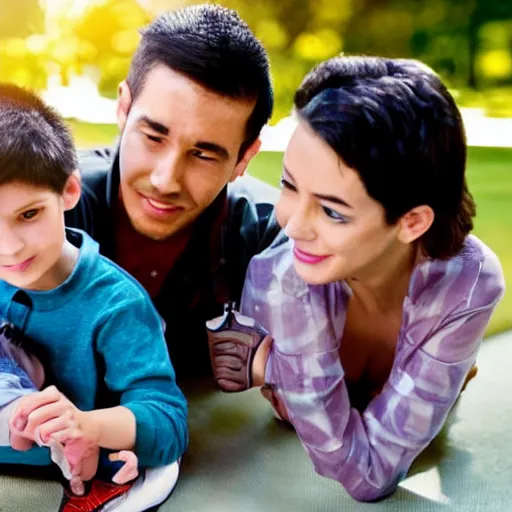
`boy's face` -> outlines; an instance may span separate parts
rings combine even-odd
[[[64,211],[73,207],[80,197],[80,184],[78,178],[74,175],[69,178],[62,195],[49,189],[16,182],[0,185],[0,278],[17,287],[32,290],[43,290],[53,288],[55,284],[52,279],[62,258],[65,238]]]
[[[140,95],[132,102],[130,91],[126,83],[121,84],[118,108],[118,122],[122,135],[120,145],[120,186],[124,206],[134,228],[142,234],[156,240],[164,239],[189,226],[214,200],[227,183],[243,173],[249,161],[259,148],[259,140],[249,148],[243,158],[239,159],[239,150],[245,136],[246,125],[256,102],[228,98],[212,92],[181,74],[161,65],[149,72]]]

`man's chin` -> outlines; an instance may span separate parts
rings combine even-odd
[[[132,226],[139,234],[155,241],[162,241],[172,236],[180,230],[180,225],[178,224],[170,226],[156,226],[150,222],[135,222],[131,221]]]

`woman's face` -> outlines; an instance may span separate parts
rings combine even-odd
[[[294,244],[294,260],[296,271],[308,284],[322,284],[350,278],[362,280],[372,277],[378,272],[380,263],[388,259],[404,245],[398,240],[399,225],[388,225],[385,221],[385,212],[383,206],[369,196],[357,173],[345,165],[334,151],[319,137],[312,130],[306,122],[300,121],[285,153],[282,180],[282,191],[276,210],[277,220]]]

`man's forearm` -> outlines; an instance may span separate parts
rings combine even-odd
[[[114,450],[134,450],[136,439],[136,420],[134,415],[131,410],[123,406],[117,406],[115,407],[83,412],[85,421],[95,433],[98,445],[103,448]]]

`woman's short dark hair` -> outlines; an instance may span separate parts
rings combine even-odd
[[[295,106],[300,117],[337,153],[344,163],[358,173],[369,195],[384,206],[387,223],[393,224],[410,209],[420,205],[428,205],[433,209],[435,216],[432,226],[420,239],[421,247],[427,256],[433,258],[449,258],[461,250],[466,235],[472,230],[476,207],[474,201],[468,190],[465,176],[466,158],[466,143],[463,123],[455,102],[438,76],[427,66],[415,60],[371,57],[348,57],[340,56],[321,63],[307,75],[295,95]]]
[[[158,17],[142,31],[142,38],[132,60],[127,80],[134,101],[137,98],[144,86],[148,73],[156,66],[162,64],[177,72],[181,73],[208,89],[221,95],[237,99],[256,101],[253,111],[247,122],[245,138],[240,151],[240,156],[258,137],[261,129],[271,116],[273,105],[273,93],[270,77],[268,56],[263,46],[248,26],[235,11],[218,5],[202,4],[180,8],[166,13]]]
[[[71,133],[61,117],[35,94],[30,91],[11,84],[0,84],[0,185],[13,182],[21,182],[26,184],[48,188],[61,194],[69,177],[78,166],[76,154]]]

